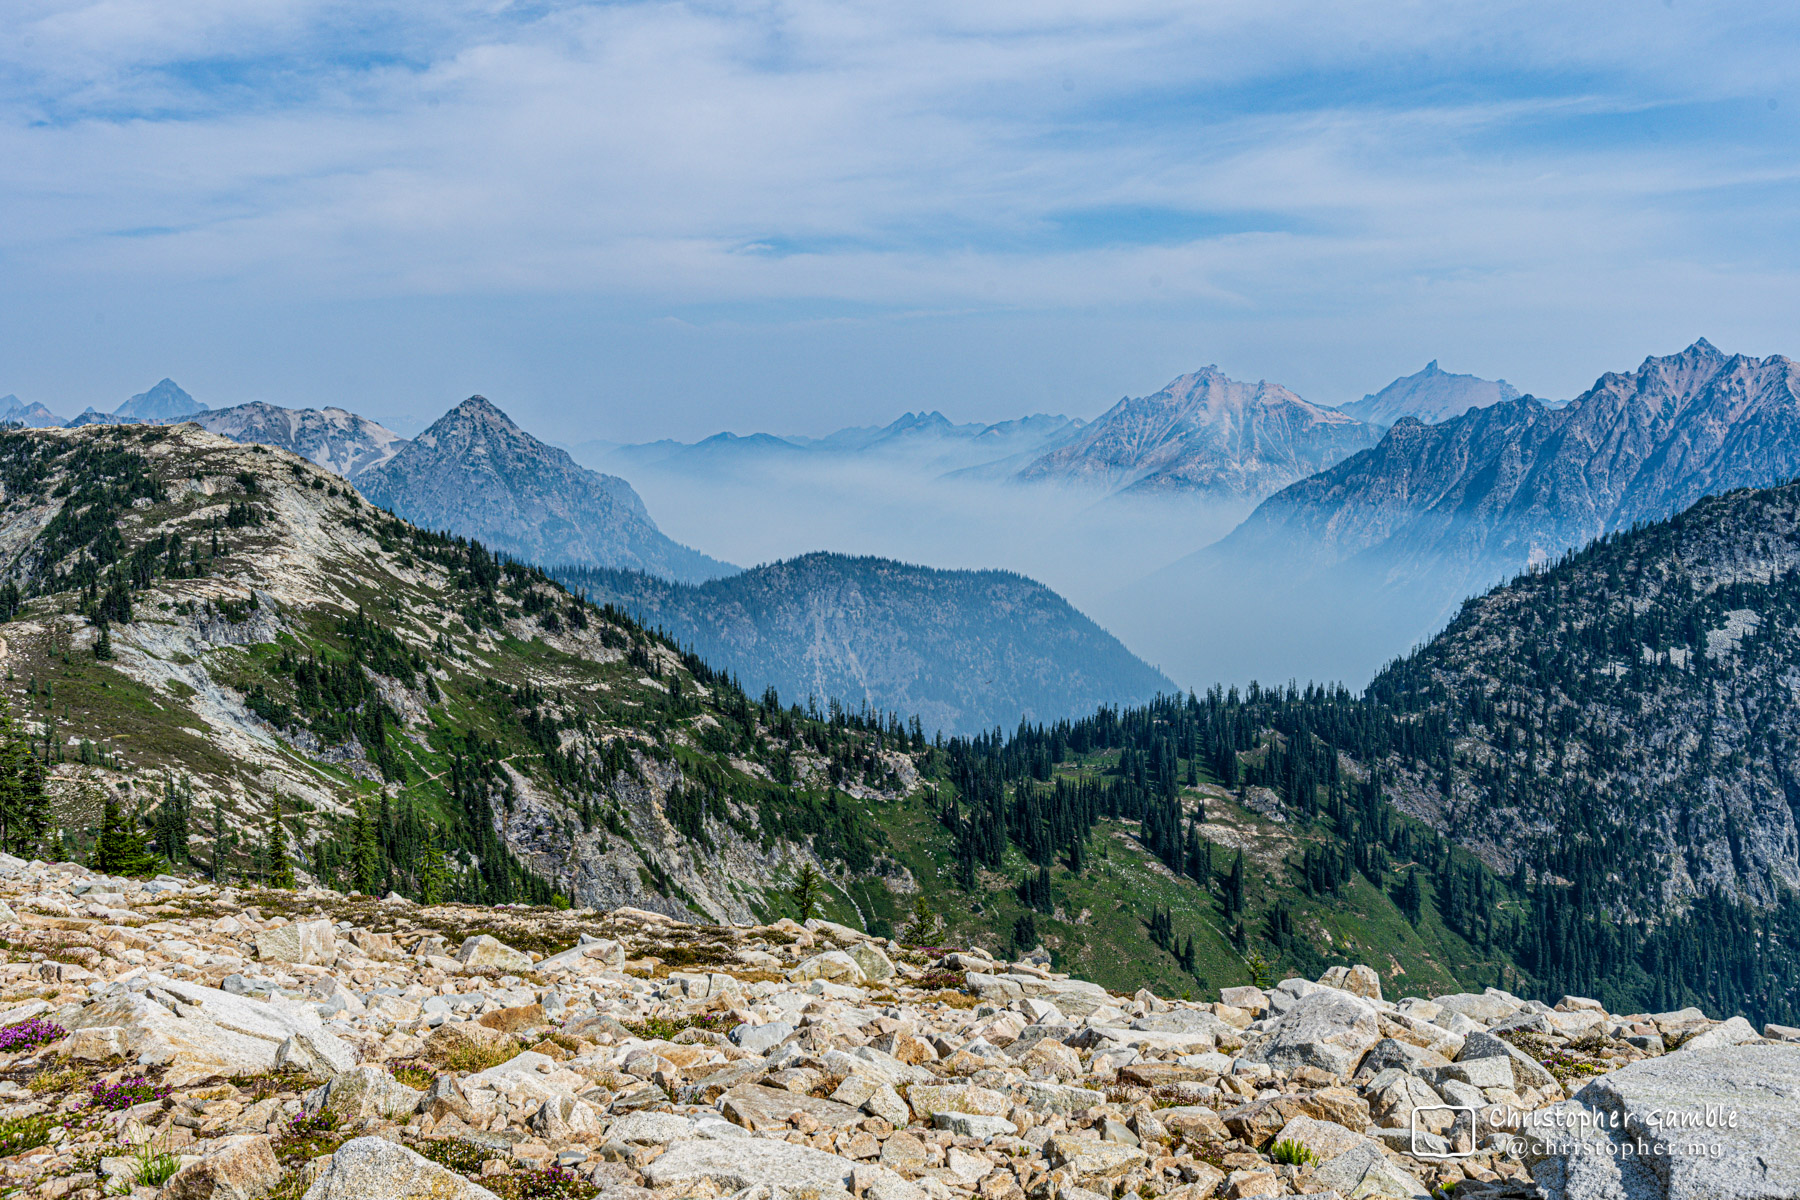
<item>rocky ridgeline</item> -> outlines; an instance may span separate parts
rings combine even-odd
[[[636,1200],[1091,1200],[1281,1196],[1506,1197],[1772,1196],[1800,1195],[1800,1044],[1800,1032],[1681,1012],[1620,1017],[1576,996],[1552,1008],[1498,991],[1389,1002],[1370,967],[1334,968],[1321,980],[1225,989],[1214,1004],[1120,995],[1049,970],[1042,954],[1004,965],[978,950],[912,950],[823,921],[738,928],[684,924],[659,914],[421,905],[316,890],[247,892],[165,877],[144,884],[0,856],[0,924],[10,945],[0,1004],[0,1183],[26,1196],[350,1200],[567,1196]],[[1666,1114],[1717,1109],[1734,1115],[1662,1149],[1621,1153]]]

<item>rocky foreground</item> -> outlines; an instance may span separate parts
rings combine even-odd
[[[1504,1197],[1767,1197],[1800,1195],[1800,1044],[1800,1031],[1708,1019],[1698,1011],[1618,1016],[1579,996],[1550,1007],[1500,991],[1387,1001],[1377,972],[1360,966],[1266,988],[1228,988],[1211,1004],[1115,993],[1050,971],[1040,955],[1007,965],[979,950],[909,949],[822,921],[739,928],[687,925],[653,913],[435,907],[324,892],[241,891],[165,877],[144,884],[0,856],[0,931],[10,944],[0,1006],[0,1183],[26,1196],[350,1200],[399,1197],[805,1200],[1089,1200],[1271,1196]]]

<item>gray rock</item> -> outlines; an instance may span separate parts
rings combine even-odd
[[[1522,1004],[1490,989],[1485,994],[1459,993],[1434,998],[1434,1002],[1446,1011],[1463,1015],[1486,1025],[1505,1019],[1520,1011]]]
[[[1056,1023],[1045,1023],[1027,1026],[1005,1049],[1006,1055],[1015,1059],[1020,1058],[1034,1046],[1045,1040],[1060,1041],[1075,1034],[1075,1026]]]
[[[740,1024],[731,1029],[729,1036],[733,1042],[744,1049],[760,1054],[766,1054],[794,1033],[794,1026],[785,1022],[771,1022],[762,1025]]]
[[[687,1117],[671,1113],[651,1112],[639,1112],[626,1115],[613,1123],[605,1134],[608,1140],[627,1143],[652,1144],[672,1142],[696,1136],[694,1123]]]
[[[399,1145],[380,1137],[360,1137],[345,1143],[331,1156],[330,1163],[306,1191],[304,1200],[497,1200],[493,1193]]]
[[[465,939],[456,956],[466,969],[492,968],[503,971],[516,971],[529,970],[533,967],[529,955],[508,946],[490,935],[482,934]]]
[[[849,1105],[758,1084],[749,1084],[730,1090],[722,1099],[721,1110],[727,1119],[751,1131],[786,1129],[792,1113],[803,1112],[828,1128],[841,1128],[855,1124],[863,1115],[858,1109]]]
[[[1757,1044],[1678,1052],[1634,1063],[1588,1084],[1571,1100],[1533,1114],[1525,1129],[1525,1159],[1548,1200],[1770,1200],[1800,1196],[1800,1046]]]
[[[269,1138],[261,1134],[244,1134],[196,1144],[206,1152],[195,1161],[183,1165],[162,1187],[158,1200],[254,1200],[271,1190],[280,1180],[282,1172]]]
[[[331,966],[336,962],[337,950],[335,928],[329,920],[319,920],[293,923],[254,934],[254,944],[258,960]]]
[[[1021,1083],[1019,1089],[1023,1106],[1037,1112],[1067,1115],[1085,1110],[1105,1101],[1104,1093],[1091,1089],[1068,1085],[1029,1080]]]
[[[667,1151],[644,1168],[645,1181],[656,1190],[688,1185],[707,1179],[725,1193],[760,1185],[782,1193],[834,1197],[849,1191],[854,1170],[875,1172],[878,1178],[900,1179],[892,1171],[863,1164],[805,1146],[763,1139],[746,1139],[729,1141],[690,1140],[672,1144]]]
[[[1433,1079],[1440,1087],[1447,1082],[1454,1081],[1480,1089],[1493,1088],[1512,1088],[1516,1085],[1511,1056],[1496,1055],[1482,1058],[1462,1058],[1437,1070]]]
[[[1003,1004],[1022,998],[1036,998],[1050,1002],[1067,1017],[1079,1019],[1088,1016],[1101,1007],[1111,1003],[1111,996],[1099,985],[1079,980],[1049,980],[1021,973],[988,974],[972,970],[965,975],[968,987],[983,999]]]
[[[310,1115],[323,1111],[332,1113],[343,1119],[370,1117],[389,1118],[411,1113],[418,1108],[423,1093],[396,1081],[384,1068],[368,1065],[338,1074],[323,1086],[306,1094],[302,1101],[305,1111]]]
[[[1695,1034],[1681,1043],[1679,1050],[1703,1050],[1731,1046],[1754,1040],[1759,1036],[1753,1026],[1742,1016],[1734,1016],[1718,1025]]]
[[[1435,1070],[1450,1065],[1449,1060],[1435,1051],[1393,1038],[1384,1038],[1369,1049],[1356,1071],[1356,1079],[1372,1078],[1388,1068],[1397,1068],[1412,1074],[1424,1076]],[[1509,1069],[1507,1086],[1511,1086]]]
[[[866,981],[866,977],[855,959],[849,954],[840,950],[831,950],[805,959],[788,971],[786,977],[791,982],[803,982],[816,979],[857,987]]]
[[[937,1128],[947,1130],[956,1135],[984,1139],[1000,1136],[1010,1136],[1018,1134],[1018,1126],[1003,1117],[969,1113],[939,1112],[933,1116],[933,1123]]]
[[[831,1100],[855,1107],[871,1115],[881,1117],[897,1127],[905,1127],[910,1117],[910,1108],[891,1084],[873,1075],[851,1074],[833,1093]]]
[[[848,951],[869,982],[877,982],[891,978],[895,973],[895,967],[882,950],[871,942],[861,942]]]
[[[1222,1035],[1233,1038],[1241,1038],[1237,1030],[1209,1011],[1186,1009],[1177,1009],[1162,1013],[1155,1013],[1133,1020],[1130,1027],[1134,1030],[1143,1031],[1190,1034],[1197,1033],[1211,1034],[1216,1038]]]
[[[277,1068],[292,1068],[314,1078],[327,1079],[339,1073],[353,1069],[357,1066],[357,1056],[352,1047],[325,1029],[297,1030],[277,1048],[275,1063]]]
[[[1481,1089],[1472,1086],[1466,1082],[1455,1079],[1445,1079],[1438,1083],[1437,1089],[1447,1103],[1454,1105],[1480,1108],[1485,1105],[1485,1097]]]
[[[923,1121],[932,1121],[939,1112],[955,1112],[988,1115],[1003,1115],[1011,1108],[1007,1096],[990,1089],[970,1084],[912,1085],[907,1094],[907,1099],[916,1116]]]
[[[1479,1030],[1468,1035],[1457,1061],[1472,1060],[1504,1056],[1512,1062],[1514,1077],[1514,1088],[1521,1089],[1528,1086],[1541,1090],[1560,1089],[1560,1085],[1551,1072],[1535,1059],[1498,1037]]]
[[[1347,1197],[1387,1197],[1393,1200],[1430,1200],[1430,1192],[1415,1178],[1395,1164],[1373,1142],[1366,1142],[1321,1165],[1314,1173],[1314,1182]]]
[[[1318,990],[1297,1000],[1276,1020],[1267,1037],[1245,1056],[1252,1062],[1262,1062],[1285,1071],[1311,1065],[1348,1078],[1365,1052],[1381,1039],[1377,1010],[1370,1002],[1345,992],[1304,983]]]

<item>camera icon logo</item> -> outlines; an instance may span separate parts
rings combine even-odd
[[[1470,1105],[1441,1104],[1420,1106],[1413,1109],[1410,1116],[1411,1156],[1426,1160],[1443,1160],[1467,1158],[1476,1153],[1481,1116],[1479,1107]],[[1449,1114],[1449,1128],[1442,1134],[1422,1123],[1422,1119],[1438,1113]],[[1430,1125],[1440,1125],[1442,1121],[1431,1121]]]

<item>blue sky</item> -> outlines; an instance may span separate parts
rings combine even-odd
[[[112,405],[170,374],[207,403],[341,404],[410,429],[479,390],[549,437],[630,440],[758,429],[815,433],[923,407],[974,420],[1045,410],[1089,414],[1206,363],[1340,404],[1435,359],[1555,398],[1703,335],[1729,351],[1800,353],[1799,11],[1788,5],[1712,3],[986,3],[510,3],[488,0],[15,0],[0,8],[0,388],[66,413]]]

